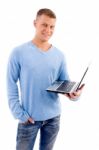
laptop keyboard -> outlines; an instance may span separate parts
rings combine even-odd
[[[63,81],[58,82],[60,81],[57,82],[57,80],[53,85],[52,87],[51,85],[51,90],[55,90],[59,87],[62,82]]]
[[[62,91],[66,91],[66,92],[70,91],[75,84],[75,82],[66,82],[62,83],[62,85],[58,88],[56,89]]]

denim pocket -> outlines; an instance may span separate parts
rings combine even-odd
[[[29,120],[25,121],[27,122],[19,123],[21,125],[22,124],[23,125],[27,125],[32,124]]]
[[[55,130],[59,130],[60,126],[60,116],[61,115],[57,116],[51,119],[49,119],[47,123],[49,127]]]
[[[38,127],[34,126],[36,125],[30,122],[27,122],[23,123],[19,123],[18,126],[18,130],[17,134],[18,132],[17,136],[18,134],[17,138],[31,138],[34,133],[35,135],[35,131],[36,133],[38,129],[36,128]]]

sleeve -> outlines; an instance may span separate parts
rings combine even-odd
[[[61,67],[60,71],[61,69],[60,73],[59,80],[67,80],[71,81],[69,76],[66,62],[64,58],[64,57],[63,55],[63,59]],[[78,98],[74,99],[71,99],[69,100],[76,101],[80,99],[80,95]]]
[[[28,120],[29,116],[29,115],[23,108],[20,103],[19,97],[18,86],[17,84],[20,73],[20,66],[18,62],[18,60],[17,53],[13,52],[12,53],[9,59],[7,69],[7,87],[8,101],[9,107],[12,113],[15,118],[21,120],[19,121],[24,122]]]
[[[59,80],[70,80],[69,76],[66,62],[64,56],[63,57],[60,69],[60,73]]]

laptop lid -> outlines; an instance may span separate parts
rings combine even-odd
[[[83,76],[82,77],[79,82],[65,81],[56,81],[50,86],[46,89],[46,90],[50,92],[63,93],[71,93],[78,90],[80,86],[81,85],[84,78],[89,68],[90,64],[89,64],[84,72]]]

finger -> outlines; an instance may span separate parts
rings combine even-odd
[[[84,84],[82,84],[80,88],[81,89],[86,85]]]
[[[34,124],[35,123],[33,119],[31,118],[27,119],[32,123]]]
[[[63,94],[70,99],[72,98],[72,97],[71,93],[65,93],[67,94]]]
[[[70,98],[70,95],[66,93],[67,94],[63,94],[67,97]]]
[[[82,90],[84,88],[85,84],[82,84],[79,88],[78,90]]]
[[[74,99],[77,98],[77,93],[69,93],[69,95],[70,99]]]
[[[81,92],[82,94],[82,90],[83,86],[82,88],[77,90],[78,91],[76,91],[72,93],[76,96],[80,96]]]

